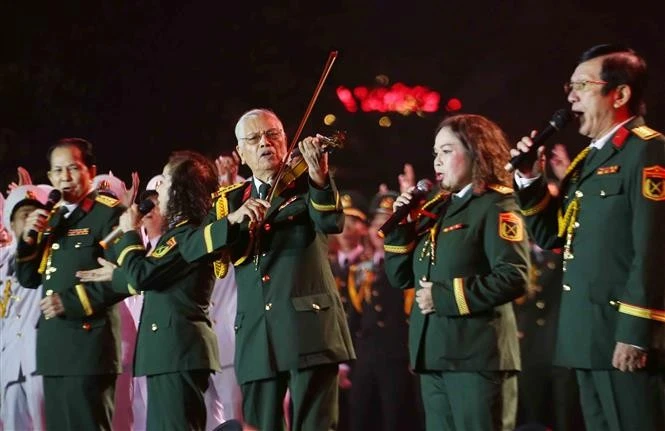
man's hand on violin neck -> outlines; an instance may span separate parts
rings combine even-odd
[[[328,180],[328,155],[324,150],[321,141],[316,137],[308,137],[299,142],[299,149],[308,166],[309,175],[312,181],[319,187],[326,187]]]

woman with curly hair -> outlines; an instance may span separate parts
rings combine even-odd
[[[509,148],[505,135],[495,123],[480,115],[455,115],[444,120],[438,127],[433,148],[433,165],[439,187],[420,205],[420,210],[385,236],[385,270],[392,285],[401,289],[415,287],[416,297],[410,317],[409,338],[410,359],[413,369],[419,374],[428,430],[491,430],[514,429],[517,384],[515,374],[521,368],[516,325],[511,301],[524,294],[527,283],[528,244],[524,226],[511,190],[506,185],[509,179],[502,167],[509,158]],[[405,192],[395,201],[394,208],[407,204],[414,198],[412,192]]]
[[[173,152],[163,171],[164,180],[157,188],[160,209],[168,225],[157,245],[146,255],[138,230],[140,215],[135,204],[120,217],[119,226],[125,233],[114,246],[118,256],[117,266],[100,258],[102,267],[94,270],[80,271],[77,275],[84,281],[112,280],[113,289],[133,295],[142,290],[145,297],[141,315],[134,361],[134,376],[146,375],[148,392],[147,425],[148,430],[205,430],[206,414],[204,396],[210,373],[220,370],[217,341],[207,314],[213,283],[212,265],[206,262],[188,263],[182,258],[179,247],[185,237],[198,227],[211,206],[211,195],[217,188],[217,176],[214,165],[200,154],[189,151]]]

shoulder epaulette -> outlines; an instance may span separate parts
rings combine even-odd
[[[95,197],[95,201],[96,201],[104,205],[112,208],[113,207],[117,206],[120,202],[116,199],[112,197],[105,195],[99,194]]]
[[[224,194],[225,194],[242,186],[246,183],[244,182],[239,182],[233,184],[224,186],[220,186],[217,191],[213,192],[211,196],[213,200],[218,198]]]
[[[508,194],[513,193],[513,189],[509,187],[499,184],[488,184],[487,188],[495,191],[501,194]]]
[[[645,125],[641,125],[643,126],[636,127],[632,129],[630,131],[639,137],[644,140],[649,140],[654,138],[660,135],[660,132],[654,130]]]

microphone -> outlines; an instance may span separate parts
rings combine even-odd
[[[56,204],[61,200],[62,193],[58,189],[54,189],[50,191],[50,192],[47,198],[47,202],[44,204],[43,209],[50,213]],[[33,244],[35,243],[38,235],[37,230],[31,229],[28,233],[28,238],[30,238],[30,243]],[[45,235],[49,233],[48,231],[43,232]]]
[[[415,188],[411,193],[412,197],[411,201],[407,204],[398,207],[388,220],[379,228],[378,232],[379,236],[383,237],[394,229],[409,213],[432,188],[434,183],[427,179],[421,179],[417,184]]]
[[[520,152],[520,154],[514,157],[505,165],[504,169],[509,172],[512,172],[520,166],[525,164],[534,162],[537,154],[537,148],[541,146],[550,136],[559,131],[569,123],[573,116],[570,110],[566,109],[560,109],[555,112],[545,128],[536,134],[532,139],[534,145],[530,147],[527,152]]]
[[[103,239],[99,243],[104,250],[108,249],[109,245],[119,238],[124,233],[122,229],[118,226],[112,231]],[[147,214],[154,208],[155,204],[149,197],[139,203],[138,208],[141,218]]]

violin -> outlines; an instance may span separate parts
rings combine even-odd
[[[295,148],[291,153],[291,161],[286,165],[279,178],[271,188],[269,197],[277,196],[285,189],[304,173],[309,169],[306,162],[301,156],[299,148]],[[325,153],[330,153],[336,149],[342,149],[346,143],[346,133],[342,131],[336,131],[330,137],[318,135],[318,139],[322,142],[322,148]]]

